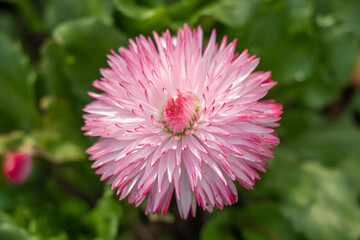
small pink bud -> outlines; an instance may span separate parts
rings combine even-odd
[[[30,155],[24,153],[20,153],[18,152],[16,153],[7,153],[4,158],[2,169],[5,179],[9,182],[17,184],[21,184],[25,182],[29,175],[31,171],[32,159]]]

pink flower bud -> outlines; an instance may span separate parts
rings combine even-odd
[[[30,155],[24,153],[20,153],[19,152],[15,153],[9,153],[5,155],[3,163],[2,169],[5,179],[9,182],[17,184],[21,184],[25,182],[29,175],[31,171],[32,159]]]

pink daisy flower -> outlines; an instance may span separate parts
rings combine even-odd
[[[216,43],[216,35],[213,31],[206,47],[203,50],[203,35],[201,27],[192,30],[185,24],[183,29],[180,28],[176,37],[172,37],[168,30],[160,36],[154,31],[155,45],[151,38],[140,35],[135,41],[131,40],[128,48],[120,47],[119,54],[113,51],[108,57],[109,69],[100,69],[103,77],[92,84],[103,93],[88,93],[96,100],[85,107],[85,125],[82,129],[90,136],[100,136],[99,140],[87,150],[93,163],[92,167],[97,169],[96,173],[116,190],[121,200],[127,197],[129,202],[139,206],[147,197],[145,210],[146,214],[150,213],[161,212],[165,215],[174,192],[181,218],[187,218],[190,212],[195,216],[197,205],[211,212],[214,207],[221,207],[237,202],[238,198],[237,190],[233,182],[238,181],[245,189],[253,189],[255,180],[260,178],[257,171],[265,171],[267,159],[273,157],[273,152],[268,149],[279,145],[279,140],[273,129],[280,118],[282,106],[272,101],[259,101],[275,83],[271,79],[270,72],[253,72],[260,60],[254,56],[249,56],[246,50],[239,55],[235,51],[236,41],[227,44],[227,37],[223,38],[219,47]]]

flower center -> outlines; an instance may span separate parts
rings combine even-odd
[[[199,108],[199,102],[197,98],[192,93],[188,92],[179,92],[178,94],[169,99],[167,103],[164,108],[162,116],[162,123],[165,129],[170,133],[174,135],[179,136],[186,134],[196,129],[196,124],[198,116]]]

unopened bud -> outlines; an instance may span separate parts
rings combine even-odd
[[[4,158],[3,163],[2,169],[5,179],[9,182],[17,184],[21,184],[25,182],[29,176],[31,171],[32,162],[32,158],[29,154],[16,152],[14,153],[7,153]]]

